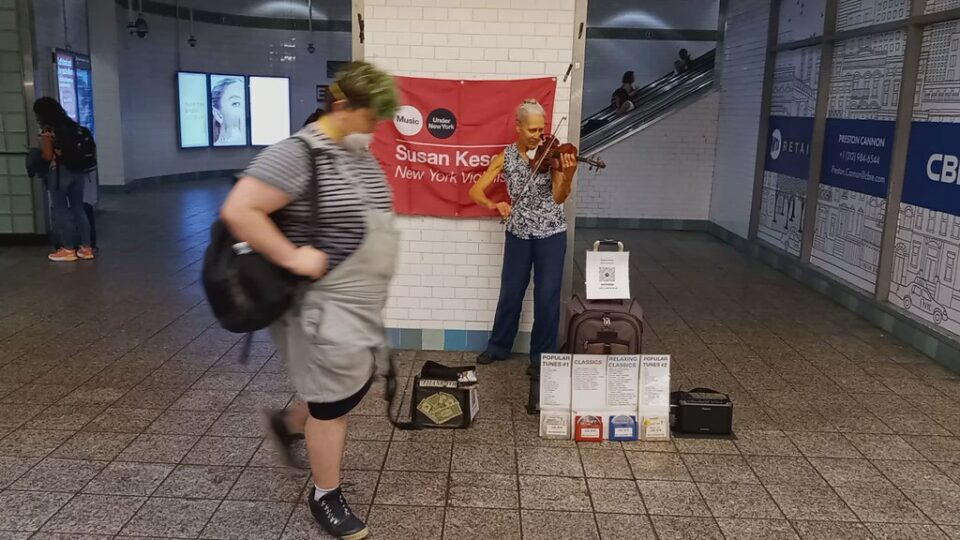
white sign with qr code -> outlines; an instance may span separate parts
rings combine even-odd
[[[586,264],[586,295],[588,300],[617,299],[627,299],[631,298],[629,278],[629,252],[607,251],[587,251]]]

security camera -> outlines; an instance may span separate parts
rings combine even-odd
[[[197,42],[196,36],[192,35],[187,40],[190,47],[195,47]]]
[[[316,49],[313,43],[309,43],[307,47],[307,49],[308,53],[312,54],[314,53]]]
[[[148,34],[149,28],[147,23],[140,13],[134,24],[135,32],[138,37],[143,38]]]

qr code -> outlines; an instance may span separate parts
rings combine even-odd
[[[599,270],[600,279],[598,280],[602,283],[615,283],[615,267],[600,267]]]

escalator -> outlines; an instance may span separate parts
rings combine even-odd
[[[634,104],[633,110],[621,116],[616,115],[612,106],[607,107],[583,120],[581,127],[581,151],[585,154],[596,152],[608,147],[653,124],[681,105],[702,96],[713,88],[714,81],[715,49],[693,60],[690,69],[680,74],[671,72],[641,88],[635,93],[631,100]]]

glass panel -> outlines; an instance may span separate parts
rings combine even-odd
[[[904,19],[908,17],[910,8],[910,0],[840,0],[838,4],[837,25],[837,30],[840,31],[890,22]]]
[[[779,53],[776,60],[767,149],[759,231],[759,237],[773,246],[799,256],[806,198],[810,143],[812,136],[812,119],[815,113],[821,54],[819,46]]]
[[[826,0],[785,0],[781,3],[779,19],[779,28],[778,43],[786,43],[823,35],[824,13]]]
[[[889,173],[899,89],[902,68],[905,33],[898,31],[839,42],[835,45],[830,85],[831,97],[849,96],[848,100],[832,99],[828,114],[818,207],[818,212],[847,223],[847,227],[837,230],[826,230],[826,222],[818,220],[811,257],[812,263],[841,279],[867,291],[875,290],[883,226],[886,208],[886,180]]]
[[[960,20],[928,26],[924,31],[916,93],[916,97],[895,248],[896,257],[909,252],[911,265],[894,266],[888,300],[915,316],[955,334],[960,334],[960,295],[957,288],[957,266],[955,262],[960,249],[957,226],[946,228],[938,225],[946,220],[955,225],[960,214],[956,193],[960,161],[955,142],[960,135],[960,76],[950,66],[959,54]],[[927,3],[927,11],[960,7],[959,1]]]
[[[925,13],[932,13],[956,8],[960,7],[960,0],[927,0],[925,9]]]

